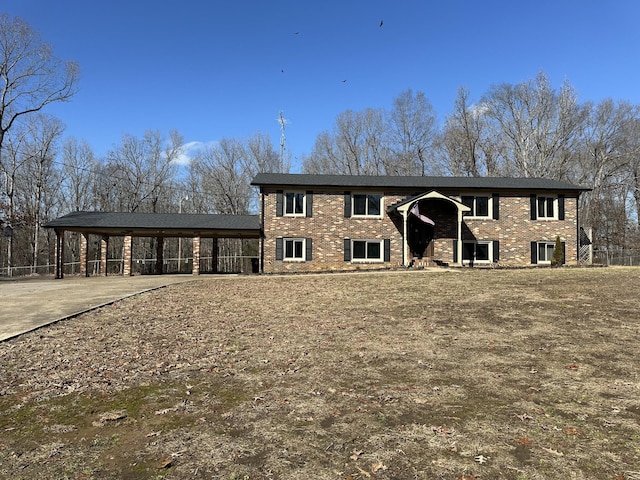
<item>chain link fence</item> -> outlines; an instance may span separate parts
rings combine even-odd
[[[640,250],[620,250],[616,251],[604,250],[593,250],[593,263],[610,266],[640,266]]]
[[[234,273],[257,273],[258,258],[254,256],[218,256],[217,269],[213,266],[213,257],[200,257],[200,274],[219,273],[223,274]],[[50,276],[55,274],[55,264],[35,266],[15,266],[10,269],[6,266],[0,269],[0,277]],[[193,266],[193,258],[165,258],[163,264],[163,274],[191,273]],[[132,274],[138,274],[143,275],[156,273],[156,259],[132,259]],[[123,269],[123,259],[108,259],[107,266],[107,275],[122,275]],[[76,275],[80,273],[80,262],[69,262],[64,264],[64,275]],[[88,264],[88,271],[91,276],[100,275],[100,260],[90,260]]]

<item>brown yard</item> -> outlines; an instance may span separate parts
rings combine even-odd
[[[339,479],[640,479],[640,270],[629,268],[425,271],[282,276],[210,277],[144,294],[0,344],[0,477],[20,479]]]

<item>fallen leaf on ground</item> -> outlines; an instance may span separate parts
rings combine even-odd
[[[432,426],[431,428],[434,433],[439,433],[445,435],[451,435],[453,432],[454,431],[443,426]]]
[[[526,437],[523,437],[516,439],[516,443],[523,446],[530,446],[532,445],[532,441],[530,440],[528,436],[524,436]]]
[[[371,474],[365,470],[364,470],[358,466],[356,466],[358,470],[360,473],[368,478],[372,477],[371,476]]]
[[[372,464],[371,469],[372,467],[372,472],[375,473],[379,471],[380,470],[387,470],[388,467],[384,465],[381,461]]]
[[[543,447],[542,448],[543,450],[553,455],[561,457],[565,455],[561,452],[557,450],[549,448]]]

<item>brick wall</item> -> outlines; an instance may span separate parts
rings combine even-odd
[[[383,219],[371,218],[344,217],[344,191],[313,191],[313,217],[276,216],[276,191],[264,190],[264,271],[268,273],[302,271],[334,271],[401,267],[403,254],[402,221],[395,224],[386,212],[386,207],[406,199],[406,194],[385,194],[383,202]],[[530,195],[500,195],[500,219],[465,219],[464,239],[471,239],[500,242],[500,263],[507,265],[531,265],[531,241],[554,241],[558,234],[566,244],[566,263],[575,264],[577,260],[576,243],[577,219],[576,198],[565,197],[565,220],[530,220]],[[390,239],[390,262],[377,262],[365,263],[344,261],[344,238],[367,240]],[[454,209],[444,216],[435,211],[428,214],[435,221],[434,258],[451,264],[454,258],[453,241],[456,237],[457,214]],[[276,240],[278,238],[311,238],[313,242],[313,257],[311,262],[284,261],[276,260]]]
[[[500,240],[500,260],[501,264],[518,266],[531,265],[531,241],[540,241],[555,242],[557,234],[565,244],[565,264],[577,264],[577,197],[565,197],[565,220],[549,220],[543,219],[531,220],[530,205],[530,197],[514,194],[508,195],[500,194],[500,213],[499,220],[483,219],[465,219],[465,223],[475,238],[479,240]],[[463,240],[468,239],[463,235]]]

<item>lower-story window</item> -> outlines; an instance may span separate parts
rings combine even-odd
[[[536,242],[531,242],[531,264],[551,264],[553,260],[553,256],[555,249],[555,242],[547,241],[540,241]],[[565,242],[560,242],[561,252],[561,263],[565,264]]]
[[[555,247],[555,242],[537,242],[535,252],[537,255],[536,261],[531,263],[550,264],[552,260]]]
[[[291,261],[310,261],[312,258],[312,238],[276,238],[276,260]]]
[[[488,263],[492,261],[494,257],[493,252],[493,242],[485,241],[463,241],[462,257],[464,263]]]
[[[352,248],[353,254],[352,260],[359,260],[382,261],[382,248],[380,240],[353,240],[353,246]]]
[[[304,260],[304,239],[284,239],[284,260]]]
[[[370,240],[350,239],[345,239],[344,244],[344,257],[345,261],[362,262],[383,262],[390,261],[390,239],[374,239]]]

